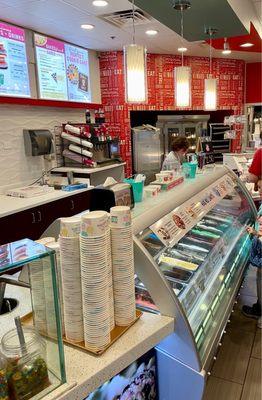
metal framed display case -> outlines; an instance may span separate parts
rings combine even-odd
[[[7,358],[7,378],[11,397],[18,399],[42,398],[66,381],[62,335],[62,327],[59,308],[60,296],[57,282],[59,272],[56,267],[55,252],[39,243],[26,239],[0,246],[0,301],[1,305],[0,320],[0,333],[1,351]],[[20,316],[26,344],[22,344],[16,329],[15,318]],[[13,274],[22,270],[18,277]]]
[[[178,187],[155,198],[136,206],[133,212],[136,279],[136,291],[137,305],[141,308],[176,318],[175,332],[157,346],[157,356],[160,398],[166,400],[172,399],[181,400],[187,399],[196,400],[202,398],[206,375],[210,367],[234,303],[237,292],[242,281],[249,255],[251,241],[245,227],[254,223],[256,213],[253,201],[245,187],[229,169],[222,166],[216,168],[213,172],[187,181]]]

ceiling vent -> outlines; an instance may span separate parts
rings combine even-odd
[[[123,28],[132,26],[133,22],[133,9],[129,10],[120,11],[109,14],[100,15],[99,17],[103,20],[120,28]],[[152,18],[149,15],[142,11],[138,9],[136,9],[134,13],[135,26],[136,25],[140,25],[145,24],[151,22]]]

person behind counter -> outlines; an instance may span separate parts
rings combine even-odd
[[[175,170],[177,169],[177,165],[181,166],[185,155],[187,152],[189,148],[189,143],[186,137],[181,136],[174,139],[172,145],[172,150],[166,157],[164,161],[162,166],[162,170]]]

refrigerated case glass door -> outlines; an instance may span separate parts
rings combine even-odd
[[[220,323],[223,319],[233,290],[236,286],[248,258],[251,241],[246,231],[246,227],[253,222],[254,217],[248,201],[240,188],[232,183],[231,189],[229,184],[223,194],[218,192],[219,186],[215,186],[205,193],[199,195],[199,202],[193,202],[191,208],[184,204],[172,211],[171,216],[177,225],[178,229],[177,233],[179,240],[172,242],[168,229],[171,225],[167,216],[139,234],[138,237],[155,262],[157,266],[177,296],[190,324],[202,362]],[[214,206],[206,208],[205,200],[209,202],[211,198]],[[196,222],[188,225],[190,218]],[[212,193],[218,197],[212,199]],[[188,220],[185,219],[188,212]]]
[[[188,152],[190,152],[191,153],[196,151],[197,139],[197,128],[196,124],[183,124],[183,135],[185,135],[189,142],[190,147],[189,148]]]

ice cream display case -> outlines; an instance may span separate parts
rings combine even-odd
[[[58,280],[55,254],[54,250],[48,249],[42,244],[26,239],[0,246],[0,376],[0,398],[5,400],[12,399],[18,400],[41,399],[66,382],[62,336],[62,327],[60,314]]]
[[[174,398],[174,392],[177,400],[188,398],[195,400],[202,398],[206,377],[215,355],[243,278],[249,255],[251,241],[245,227],[254,224],[256,212],[254,204],[246,188],[230,170],[222,166],[216,168],[212,173],[198,177],[194,180],[188,180],[170,192],[161,194],[158,198],[139,204],[133,212],[135,252],[136,284],[136,296],[137,306],[147,311],[175,317],[176,322],[175,331],[157,346],[157,362],[160,398],[166,400]]]

